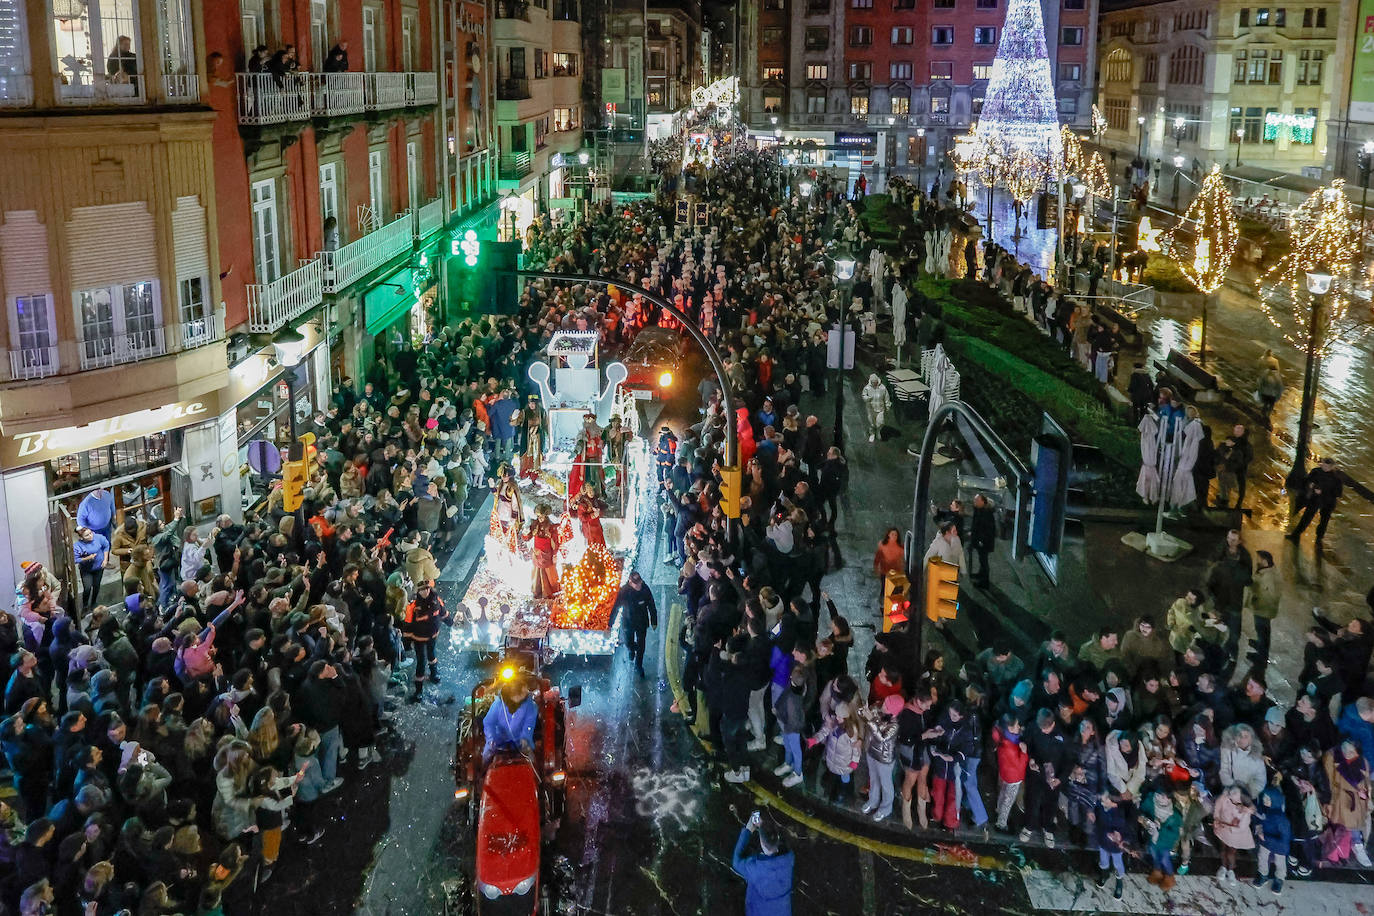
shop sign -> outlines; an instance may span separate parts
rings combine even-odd
[[[193,424],[217,416],[219,412],[218,393],[211,392],[198,399],[166,405],[99,421],[86,425],[8,436],[0,439],[0,463],[7,469],[42,463],[52,459]]]

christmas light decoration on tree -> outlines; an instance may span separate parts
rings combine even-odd
[[[1062,153],[1057,164],[1059,170],[1055,175],[1060,176],[1079,174],[1083,169],[1084,165],[1082,151],[1082,146],[1078,136],[1072,129],[1065,125],[1061,130],[1061,137],[1060,142]]]
[[[1326,357],[1337,342],[1357,340],[1371,331],[1369,305],[1361,300],[1357,305],[1352,294],[1349,278],[1359,253],[1360,229],[1351,204],[1344,192],[1344,180],[1337,179],[1330,185],[1315,192],[1289,214],[1288,220],[1292,249],[1267,272],[1260,285],[1260,307],[1274,326],[1282,332],[1286,340],[1301,348],[1308,346],[1308,336],[1315,330],[1316,355]],[[1306,292],[1306,273],[1319,270],[1331,274],[1331,287],[1320,303]],[[1312,309],[1321,307],[1314,328]]]
[[[980,116],[972,131],[978,137],[990,131],[1001,136],[1008,147],[1027,149],[1038,158],[1045,151],[1057,159],[1060,151],[1060,128],[1056,99],[1039,0],[1009,0],[999,43]]]
[[[1083,169],[1083,181],[1091,195],[1102,197],[1110,196],[1112,190],[1108,170],[1100,152],[1095,151]]]
[[[1109,129],[1109,123],[1096,103],[1093,103],[1091,111],[1091,131],[1095,138],[1098,138]]]
[[[1199,191],[1176,226],[1166,235],[1163,246],[1166,253],[1178,262],[1181,271],[1200,292],[1209,295],[1219,290],[1225,281],[1239,237],[1238,223],[1235,217],[1233,197],[1227,188],[1219,165],[1214,165],[1211,172],[1205,177]],[[1181,237],[1181,230],[1192,235],[1191,253],[1187,241]]]

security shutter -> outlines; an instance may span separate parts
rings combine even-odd
[[[49,264],[49,248],[46,230],[34,211],[10,211],[5,214],[4,223],[0,227],[0,268],[5,296],[11,300],[17,297],[38,294],[52,294]]]
[[[69,248],[70,272],[73,292],[158,278],[155,223],[145,201],[127,203],[76,208],[70,221],[66,225]]]
[[[179,197],[172,218],[174,241],[174,253],[176,277],[178,281],[198,277],[207,277],[209,272],[207,249],[208,245],[205,213],[196,196]]]

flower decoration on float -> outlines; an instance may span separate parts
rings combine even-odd
[[[554,605],[551,623],[555,628],[604,630],[609,626],[610,618],[621,583],[621,564],[604,546],[590,544],[580,559],[564,572],[561,591]]]

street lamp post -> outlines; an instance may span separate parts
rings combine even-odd
[[[841,247],[835,251],[833,256],[837,285],[840,291],[840,313],[833,328],[838,334],[838,356],[836,362],[836,377],[835,381],[836,393],[833,443],[842,450],[844,446],[843,418],[844,412],[846,336],[849,329],[849,303],[847,294],[854,275],[857,264],[855,257],[847,248]]]
[[[1317,356],[1318,342],[1325,299],[1334,277],[1319,267],[1305,272],[1306,287],[1311,299],[1306,346],[1302,396],[1298,432],[1293,465],[1286,479],[1287,486],[1292,489],[1300,485],[1305,478],[1316,394],[1318,367]]]
[[[987,171],[988,210],[987,219],[987,236],[990,241],[993,237],[993,212],[995,180],[1001,157],[995,153],[988,153],[989,167]]]
[[[1179,199],[1181,170],[1185,161],[1183,155],[1175,155],[1173,158],[1173,163],[1175,170],[1172,193],[1172,204],[1175,210],[1177,210]]]
[[[1360,263],[1363,268],[1368,221],[1366,206],[1371,174],[1371,167],[1374,163],[1374,139],[1364,141],[1357,155],[1357,159],[1362,190],[1360,218]]]
[[[918,176],[917,187],[918,192],[924,190],[923,185],[923,167],[926,156],[925,137],[926,132],[924,127],[918,127],[916,130],[916,135],[919,141],[919,149],[917,161]]]
[[[1144,129],[1146,120],[1144,116],[1137,116],[1138,134],[1137,159],[1143,158],[1143,143],[1145,131]]]
[[[272,344],[277,361],[283,368],[283,376],[288,390],[288,430],[291,445],[297,441],[295,390],[295,381],[296,369],[304,353],[305,337],[289,323],[281,329],[272,339]]]
[[[1236,154],[1235,165],[1237,168],[1241,166],[1241,148],[1244,136],[1244,128],[1237,128],[1235,132],[1236,146]]]

